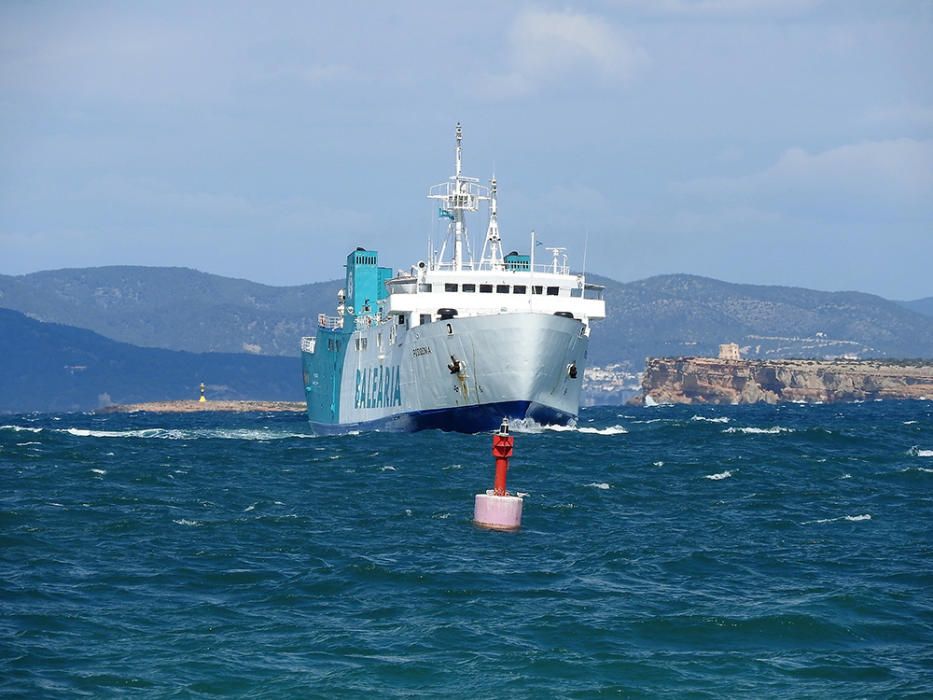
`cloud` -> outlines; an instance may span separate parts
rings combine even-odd
[[[913,105],[899,105],[899,106],[876,109],[866,113],[865,120],[867,124],[912,128],[928,129],[933,127],[933,106]]]
[[[838,203],[840,199],[862,207],[876,203],[914,203],[928,209],[933,197],[933,140],[901,139],[874,141],[845,145],[820,152],[812,153],[802,148],[791,148],[782,153],[774,164],[759,172],[739,177],[701,179],[682,184],[681,191],[707,196],[781,197],[810,202],[817,200]]]
[[[523,11],[514,21],[508,36],[508,61],[506,71],[487,78],[486,90],[497,96],[521,96],[536,92],[550,85],[591,77],[608,82],[624,82],[632,79],[647,62],[647,56],[643,49],[623,35],[605,20],[595,16],[571,12],[535,11]]]
[[[823,3],[823,0],[618,0],[617,4],[620,8],[634,10],[652,15],[697,18],[721,19],[762,17],[766,18],[796,16],[806,13]]]

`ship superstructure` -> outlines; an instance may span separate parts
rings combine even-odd
[[[455,175],[430,189],[428,197],[437,203],[437,215],[447,222],[447,235],[438,250],[432,244],[427,261],[420,261],[407,272],[392,273],[391,268],[379,266],[377,251],[358,248],[347,257],[345,289],[340,291],[336,316],[319,315],[317,336],[302,338],[302,361],[309,420],[318,433],[370,428],[404,430],[432,428],[473,432],[496,428],[504,417],[565,425],[576,418],[592,320],[606,316],[601,286],[586,283],[583,274],[571,274],[564,248],[547,248],[551,258],[544,264],[535,263],[535,235],[531,233],[530,254],[503,253],[497,218],[497,184],[494,177],[488,186],[462,174],[462,130],[457,124]],[[477,212],[484,202],[488,207],[488,222],[480,259],[475,262],[468,244],[467,215]]]

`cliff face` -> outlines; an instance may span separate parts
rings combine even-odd
[[[933,363],[888,363],[870,360],[858,361],[775,360],[771,361],[725,360],[706,358],[655,358],[648,361],[642,384],[641,402],[650,403],[707,403],[722,404],[775,403],[788,401],[823,402],[883,399],[933,399]]]

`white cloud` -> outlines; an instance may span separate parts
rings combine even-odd
[[[553,84],[590,77],[609,82],[624,82],[632,79],[647,61],[647,56],[643,49],[604,20],[595,16],[571,12],[524,11],[517,16],[508,35],[508,64],[505,71],[487,79],[486,89],[499,96],[526,95]]]
[[[865,120],[868,124],[912,128],[933,128],[933,106],[913,105],[901,105],[890,107],[872,110],[866,115]]]
[[[654,15],[719,19],[758,17],[784,17],[804,14],[821,4],[823,0],[618,0],[617,6]]]
[[[707,178],[686,183],[681,187],[685,192],[710,196],[781,196],[808,200],[823,199],[851,198],[853,204],[863,205],[884,200],[889,202],[908,201],[928,207],[933,198],[933,140],[902,139],[862,142],[813,153],[801,148],[792,148],[785,151],[773,165],[759,172],[735,178]]]

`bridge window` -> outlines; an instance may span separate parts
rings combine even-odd
[[[454,283],[445,283],[445,292],[457,292],[458,290],[458,284]]]
[[[420,314],[420,324],[423,325],[430,323],[432,319],[431,314]]]
[[[476,292],[476,285],[472,283],[464,283],[462,286],[462,291],[465,292]]]
[[[516,294],[526,294],[527,292],[527,287],[524,285],[514,285],[513,288],[513,293]]]
[[[356,350],[358,351],[366,349],[368,344],[368,338],[364,337],[359,337],[355,339]]]
[[[493,289],[493,285],[489,284],[481,284],[480,287],[480,293],[492,293]]]
[[[496,286],[496,291],[497,293],[501,293],[508,294],[509,292],[509,285],[501,285],[501,284]]]
[[[420,283],[418,286],[418,292],[432,292],[432,283]]]
[[[547,295],[554,296],[558,296],[559,292],[559,287],[554,286],[551,286],[547,287]]]
[[[539,285],[535,285],[533,286],[532,287],[532,294],[539,295],[543,294],[543,286]]]

